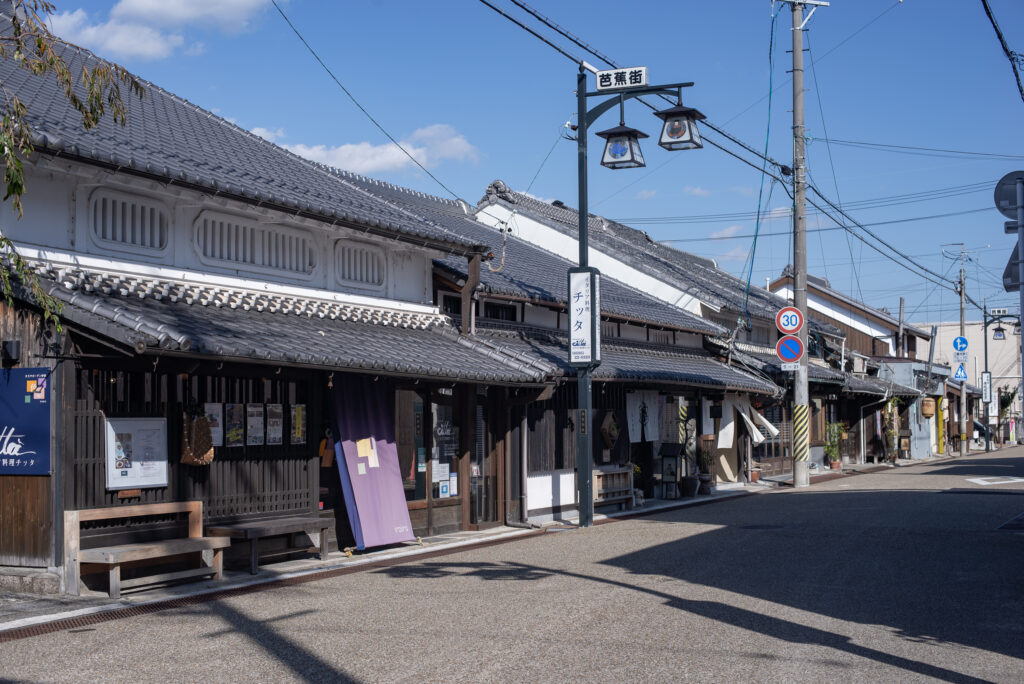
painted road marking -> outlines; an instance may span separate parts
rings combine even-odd
[[[1020,477],[984,477],[982,478],[968,478],[967,481],[976,484],[984,486],[992,485],[1011,484],[1011,483],[1024,482],[1024,478]]]

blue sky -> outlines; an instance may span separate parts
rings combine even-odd
[[[1000,277],[1015,238],[1002,234],[1003,217],[993,208],[993,186],[1005,173],[1024,168],[1024,103],[980,0],[835,0],[812,17],[806,37],[806,112],[810,181],[873,231],[929,268],[956,278],[958,263],[942,256],[941,244],[965,242],[968,252],[968,294],[1017,311],[1018,296],[1002,292]],[[357,100],[453,192],[474,205],[494,178],[541,198],[577,205],[576,144],[558,138],[563,124],[574,117],[576,65],[477,0],[382,0],[375,2],[278,0],[285,13]],[[190,101],[307,157],[444,197],[448,193],[398,152],[321,68],[268,0],[128,0],[79,2],[57,2],[54,30]],[[776,23],[772,107],[768,112],[771,0],[637,2],[532,0],[534,8],[622,65],[647,65],[652,83],[695,81],[683,97],[718,127],[760,150],[770,123],[768,154],[791,165],[790,9],[784,8]],[[701,150],[669,153],[646,140],[647,169],[611,171],[597,166],[601,140],[590,140],[590,211],[625,221],[683,249],[718,259],[721,266],[739,275],[751,247],[762,174],[710,145]],[[838,229],[808,234],[808,269],[854,297],[895,312],[903,294],[912,321],[950,320],[958,316],[958,296],[905,270]],[[789,200],[782,188],[766,182],[762,233],[755,252],[752,280],[761,285],[791,260]],[[1024,1],[989,0],[1011,49],[1024,52]],[[821,141],[825,139],[1015,155],[1019,160],[903,152]],[[600,62],[505,0],[490,0],[578,57]],[[642,104],[627,104],[626,122],[656,137],[659,123]],[[597,131],[617,125],[613,111],[596,122]],[[835,225],[811,213],[808,229]]]

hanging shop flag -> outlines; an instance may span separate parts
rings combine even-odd
[[[0,475],[49,475],[51,466],[50,445],[50,407],[48,383],[50,370],[46,368],[17,368],[0,370]]]
[[[361,549],[414,540],[402,479],[395,437],[394,397],[392,388],[384,382],[354,380],[335,387],[335,404],[337,411],[339,472],[346,506],[357,547]]]
[[[659,396],[657,391],[644,391],[630,392],[626,394],[627,429],[630,443],[635,443],[643,441],[654,441],[658,436],[661,420],[658,412],[659,404]]]

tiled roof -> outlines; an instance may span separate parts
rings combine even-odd
[[[713,261],[654,241],[644,232],[602,217],[591,214],[588,219],[589,237],[591,244],[638,269],[652,273],[703,301],[738,314],[743,312],[745,303],[752,316],[773,321],[778,310],[789,304],[786,300],[759,287],[751,287],[748,294],[745,282],[717,267]],[[484,211],[489,204],[499,203],[519,213],[539,220],[574,238],[578,233],[578,210],[561,203],[556,206],[510,189],[499,179],[490,184],[478,206],[478,211]],[[811,321],[814,328],[832,335],[840,335],[840,330],[820,321]]]
[[[492,245],[496,257],[481,266],[481,284],[487,292],[564,305],[567,300],[567,269],[576,263],[544,250],[522,239],[505,234],[473,218],[462,203],[428,195],[346,172],[337,171],[339,176],[360,187],[382,200],[415,214],[471,242]],[[601,282],[602,311],[607,315],[699,333],[718,334],[724,331],[719,325],[659,300],[603,275]],[[448,258],[434,262],[441,268],[458,278],[468,277],[466,259]]]
[[[781,392],[780,388],[767,380],[725,365],[703,350],[650,344],[606,337],[602,342],[601,350],[602,362],[591,372],[594,381],[619,381],[624,380],[654,384],[672,384],[775,395]],[[568,342],[565,335],[526,326],[507,325],[477,329],[480,338],[510,352],[536,358],[558,367],[561,374],[570,376],[576,373],[568,364]]]
[[[790,373],[782,370],[780,360],[776,354],[774,348],[746,343],[736,343],[732,355],[738,360],[773,376],[788,377]],[[831,384],[843,384],[845,377],[844,372],[812,362],[808,366],[808,379],[812,382]],[[709,341],[711,345],[724,351],[728,349],[728,341],[720,338],[716,338]]]
[[[834,289],[826,278],[808,275],[807,284],[809,289],[813,288],[825,293],[855,308],[886,321],[895,329],[900,325],[899,319],[887,312],[870,306]],[[904,321],[903,325],[906,330],[926,340],[931,340],[930,332],[913,326]],[[792,264],[786,264],[779,278],[793,278]]]
[[[333,308],[335,303],[301,302],[294,304],[271,299],[263,306],[235,293],[217,295],[198,288],[198,294],[163,294],[165,283],[125,283],[123,287],[94,287],[88,293],[84,282],[97,283],[97,277],[77,281],[68,277],[60,283],[43,276],[40,281],[63,305],[60,318],[72,327],[80,327],[134,348],[137,353],[180,352],[238,361],[294,365],[421,378],[499,383],[541,383],[552,370],[542,364],[518,359],[459,335],[444,316],[374,309],[370,307]]]
[[[918,396],[922,393],[915,389],[874,377],[861,377],[846,373],[846,380],[844,386],[844,392],[884,396],[888,393],[898,396]]]
[[[0,79],[9,92],[16,93],[27,109],[26,118],[31,127],[37,151],[76,159],[127,173],[152,178],[295,213],[331,223],[339,223],[381,235],[427,245],[452,253],[467,254],[477,251],[475,244],[416,217],[383,203],[319,165],[303,159],[140,78],[146,93],[141,100],[122,88],[128,124],[122,128],[108,114],[93,130],[84,131],[80,115],[70,106],[53,76],[34,76],[10,58],[0,59]],[[83,64],[95,65],[101,60],[88,50],[58,41],[56,47],[77,79]]]

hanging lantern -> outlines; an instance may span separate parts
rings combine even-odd
[[[639,130],[621,124],[616,127],[595,134],[607,140],[602,158],[601,165],[613,169],[646,167],[638,139],[650,137]]]
[[[664,121],[661,135],[659,141],[659,145],[668,150],[675,150],[698,149],[703,147],[696,121],[706,119],[702,113],[695,109],[680,104],[669,109],[653,113]]]
[[[1005,340],[1005,329],[1001,325],[997,325],[994,329],[993,334],[993,340]]]

